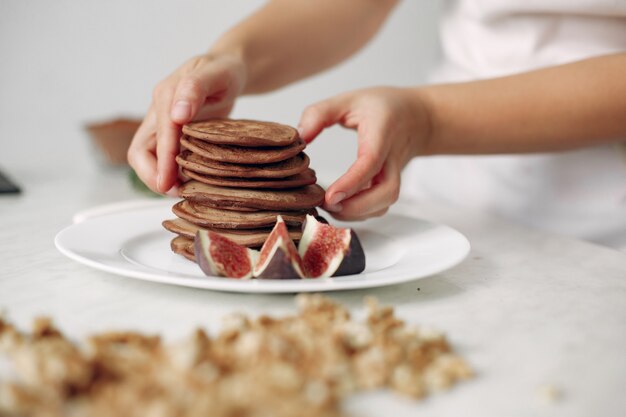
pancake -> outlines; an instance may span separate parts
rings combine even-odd
[[[282,178],[295,175],[304,171],[308,168],[310,161],[307,155],[302,153],[286,160],[274,163],[261,165],[241,164],[235,164],[211,160],[196,154],[188,150],[182,150],[176,158],[177,163],[182,167],[198,173],[217,176],[245,178]]]
[[[266,147],[250,148],[231,145],[221,145],[213,144],[197,139],[185,136],[180,139],[180,144],[185,148],[202,157],[218,161],[237,164],[268,164],[283,161],[293,157],[300,153],[306,146],[305,142],[299,139],[291,145],[282,147]]]
[[[260,211],[262,211],[261,209],[245,207],[221,207],[212,203],[212,202],[208,201],[204,201],[200,203],[198,203],[207,207],[227,211],[231,211],[241,213],[252,213]]]
[[[178,236],[171,240],[170,244],[171,250],[175,253],[183,256],[191,261],[196,262],[196,260],[193,246],[194,244],[194,240],[187,237],[182,236]]]
[[[206,184],[220,186],[239,188],[272,189],[279,189],[294,188],[316,183],[316,177],[315,173],[312,169],[308,169],[299,174],[281,179],[273,178],[270,179],[266,178],[248,178],[224,177],[202,174],[183,168],[182,173],[190,178]]]
[[[184,126],[180,144],[181,151],[176,157],[182,176],[189,180],[179,187],[179,195],[183,200],[173,206],[172,211],[179,218],[163,221],[163,227],[179,236],[171,241],[171,250],[193,260],[193,239],[200,228],[218,233],[241,245],[254,248],[261,247],[270,234],[278,216],[282,216],[289,228],[290,237],[297,243],[302,236],[301,228],[307,214],[317,215],[316,207],[322,204],[324,197],[324,190],[316,184],[316,174],[309,166],[309,158],[303,151],[306,146],[295,128],[277,123],[247,120],[215,119],[190,123]]]
[[[212,231],[220,234],[230,239],[240,245],[253,248],[261,247],[271,232],[272,228],[248,230],[237,230],[239,231],[203,227],[203,229]],[[192,241],[199,227],[183,219],[178,218],[163,221],[162,224],[165,229],[171,232],[175,233]],[[289,236],[297,243],[302,236],[302,231],[298,228],[289,229]]]
[[[230,238],[232,236],[234,241],[238,241],[242,237],[258,234],[268,234],[271,232],[271,228],[248,229],[225,229],[206,227],[202,227],[186,220],[180,218],[176,218],[163,221],[162,224],[165,229],[173,233],[179,234],[179,235],[193,239],[197,231],[200,229],[208,230],[223,234]]]
[[[199,226],[212,228],[233,229],[254,229],[266,227],[272,228],[276,222],[277,215],[281,215],[286,224],[290,226],[301,226],[305,219],[307,214],[317,215],[316,209],[305,211],[287,212],[281,211],[238,212],[213,208],[183,200],[172,207],[173,212],[176,216]]]
[[[299,138],[297,130],[289,126],[271,122],[247,120],[214,119],[210,120],[194,122],[184,125],[182,129],[184,133],[191,137],[207,141],[211,143],[218,144],[233,145],[251,147],[270,147],[287,146],[296,142]]]
[[[211,206],[220,208],[225,207],[233,208],[238,207],[248,207],[269,210],[306,210],[321,205],[324,199],[324,190],[317,184],[308,185],[297,189],[279,190],[256,190],[213,186],[192,180],[183,184],[179,189],[180,197],[196,202],[209,202]]]

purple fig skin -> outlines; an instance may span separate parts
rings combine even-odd
[[[217,275],[222,276],[224,274],[219,272],[210,258],[209,251],[209,247],[205,248],[203,242],[205,240],[201,235],[201,231],[198,231],[194,239],[194,250],[196,261],[205,275],[209,276],[213,276]],[[208,235],[206,238],[208,239]]]
[[[362,273],[366,266],[365,255],[362,246],[358,237],[354,230],[350,228],[350,243],[348,249],[344,252],[342,261],[336,271],[332,275],[333,277],[338,276],[342,276]]]
[[[332,256],[327,253],[322,255],[325,259],[327,263],[327,268],[318,276],[308,276],[309,278],[332,277],[358,274],[364,271],[366,264],[364,251],[357,235],[353,229],[349,229],[349,237],[345,247]],[[317,217],[311,216],[307,216],[303,225],[303,233],[301,245],[305,242],[305,249],[301,246],[298,247],[300,255],[304,260],[308,251],[308,245],[317,238],[317,231],[322,223]],[[331,225],[332,229],[337,229]],[[306,271],[307,275],[311,271]]]
[[[286,252],[282,247],[278,247],[262,272],[256,274],[257,279],[275,279],[279,280],[286,279],[299,279],[303,278],[294,267],[292,261]]]
[[[320,223],[325,224],[329,224],[328,220],[325,218],[319,215],[315,216],[314,216],[316,220]],[[303,229],[304,231],[304,228]]]

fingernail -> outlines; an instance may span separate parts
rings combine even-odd
[[[342,192],[338,192],[334,194],[333,195],[329,200],[328,205],[331,206],[337,206],[340,202],[344,200],[346,196],[346,193]]]
[[[189,102],[181,100],[175,103],[172,109],[171,114],[171,118],[178,120],[186,120],[190,118],[191,106]]]
[[[341,204],[336,204],[334,205],[326,205],[325,208],[327,211],[332,212],[338,212],[342,211],[343,207]]]
[[[303,134],[304,134],[304,130],[302,126],[300,125],[298,125],[297,128],[298,133],[301,138],[302,138]]]
[[[165,194],[171,197],[178,197],[179,195],[179,187],[175,185],[171,188]]]

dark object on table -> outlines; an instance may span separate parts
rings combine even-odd
[[[17,194],[21,192],[21,189],[14,183],[1,171],[0,172],[0,194]]]

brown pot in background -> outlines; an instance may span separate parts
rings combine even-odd
[[[120,117],[109,121],[87,124],[85,128],[94,144],[104,157],[103,159],[108,163],[115,166],[120,166],[127,165],[127,160],[126,155],[132,139],[141,122],[141,119],[136,119]]]

